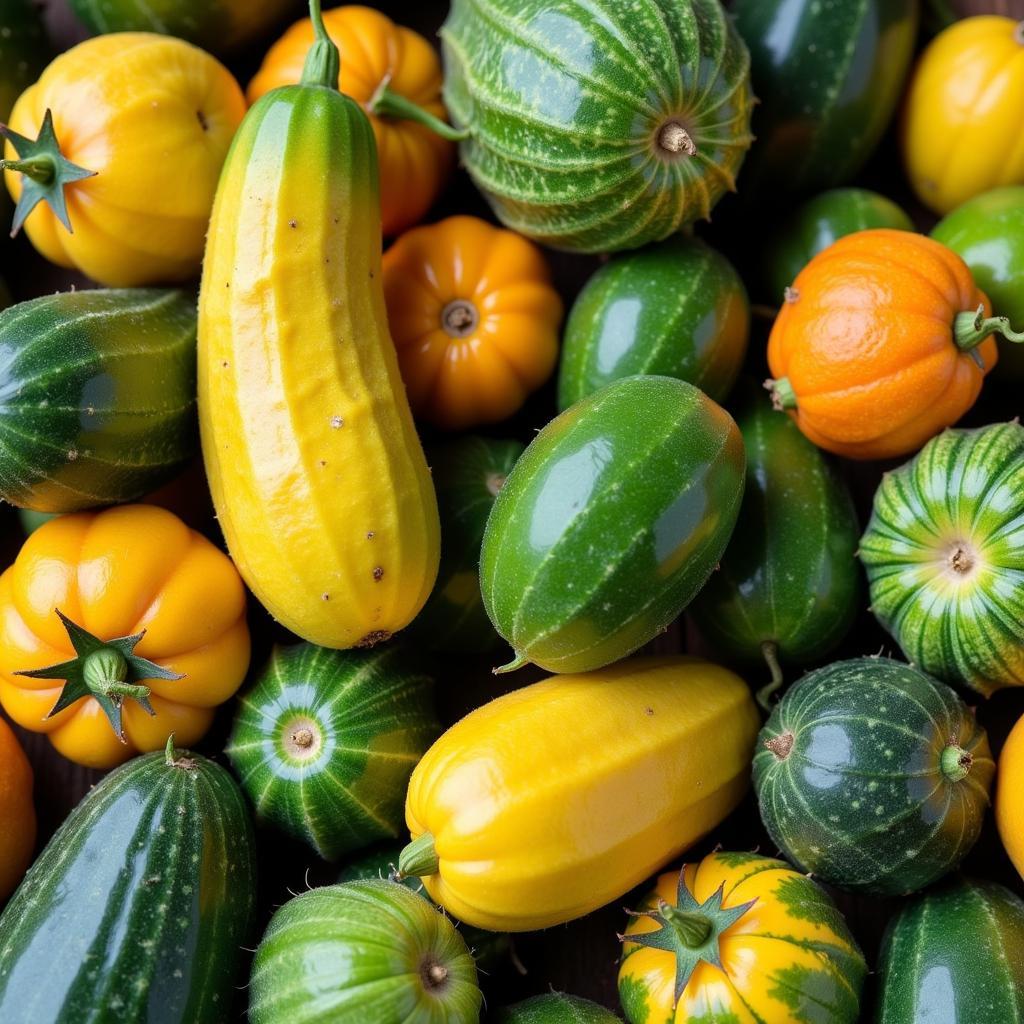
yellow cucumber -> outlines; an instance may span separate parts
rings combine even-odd
[[[287,629],[316,644],[337,649],[374,644],[408,624],[424,604],[435,580],[439,556],[439,526],[436,498],[400,378],[381,289],[381,228],[376,150],[372,129],[361,107],[337,91],[338,52],[323,30],[318,0],[309,3],[317,34],[300,84],[271,91],[252,107],[240,128],[223,169],[209,229],[199,306],[199,405],[203,452],[215,506],[232,557],[255,596]]]

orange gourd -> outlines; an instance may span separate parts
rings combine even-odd
[[[442,73],[439,57],[427,40],[410,29],[397,25],[379,11],[357,5],[336,7],[323,13],[325,27],[341,53],[339,89],[361,104],[369,116],[377,143],[384,234],[391,237],[422,219],[445,184],[455,159],[452,140],[460,135],[442,122],[447,115],[441,99]],[[308,18],[295,23],[271,48],[246,92],[250,105],[273,88],[298,82],[315,34]]]
[[[773,379],[767,382],[777,408],[788,410],[805,436],[822,448],[854,459],[880,459],[910,454],[970,409],[998,356],[993,333],[1021,341],[1004,318],[992,317],[989,299],[976,287],[969,269],[957,254],[926,236],[904,231],[873,229],[847,235],[813,258],[795,279],[770,334],[767,356]]]
[[[538,247],[520,236],[474,217],[458,216],[405,233],[383,256],[384,287],[390,328],[398,353],[402,376],[414,415],[444,430],[455,430],[506,419],[521,407],[527,397],[549,378],[557,361],[559,329],[563,310],[561,299],[550,283],[549,269]]]
[[[36,821],[32,798],[33,774],[27,759],[10,727],[0,718],[0,904],[13,891],[29,866],[36,836]]]

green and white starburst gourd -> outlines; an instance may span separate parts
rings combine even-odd
[[[454,123],[465,131],[461,159],[503,223],[524,235],[554,247],[579,253],[631,249],[664,238],[709,213],[733,182],[752,139],[749,129],[753,101],[746,48],[718,0],[455,0],[441,33],[446,65],[444,99]]]
[[[873,514],[860,545],[860,556],[869,577],[872,610],[901,646],[908,659],[936,677],[969,686],[987,696],[1002,687],[1024,685],[1024,427],[1014,421],[971,430],[949,430],[930,441],[912,461],[885,476],[875,496]]]

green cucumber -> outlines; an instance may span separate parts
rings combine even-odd
[[[702,587],[723,553],[736,520],[745,481],[742,439],[732,417],[695,387],[672,377],[638,376],[617,380],[563,412],[535,437],[507,479],[488,520],[481,553],[481,585],[485,606],[496,629],[514,647],[515,659],[504,671],[532,662],[553,672],[581,672],[605,666],[630,654],[667,627]]]
[[[494,1024],[618,1024],[620,1018],[613,1012],[589,1000],[559,992],[552,992],[533,997],[497,1010],[494,1019]]]
[[[0,311],[0,347],[5,385],[0,390],[0,498],[12,504],[43,512],[65,512],[134,500],[172,478],[198,450],[196,419],[196,309],[194,295],[175,289],[84,290],[45,296]]]
[[[255,839],[243,797],[225,769],[196,754],[173,750],[171,738],[166,751],[139,756],[113,771],[86,795],[45,847],[0,918],[0,1020],[79,1024],[121,1021],[157,1024],[219,1024],[232,1019],[243,949],[255,916]]]

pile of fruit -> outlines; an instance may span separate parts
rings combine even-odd
[[[14,237],[1,251],[16,297],[0,297],[0,486],[7,542],[0,584],[0,707],[0,825],[0,1018],[4,1023],[323,1024],[671,1024],[1005,1024],[1024,1019],[1024,501],[1024,3],[866,0],[458,0],[407,14],[441,46],[374,9],[272,0],[69,0],[90,37],[53,57],[32,0],[0,0],[0,128]]]

